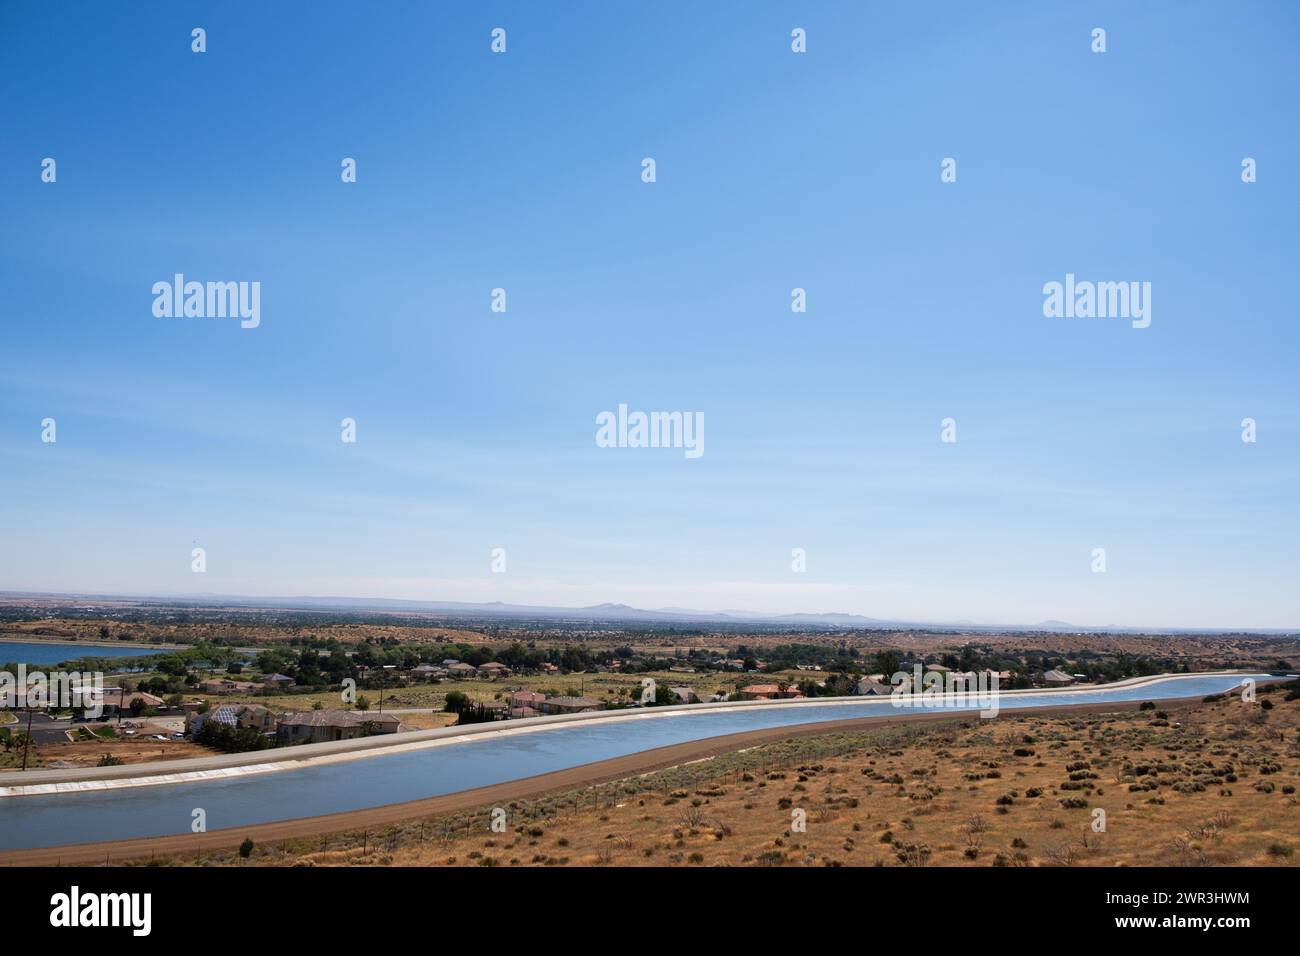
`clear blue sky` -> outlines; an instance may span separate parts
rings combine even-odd
[[[715,4],[5,3],[0,9],[3,361],[0,365],[0,588],[142,593],[301,594],[856,613],[909,619],[1179,626],[1300,626],[1300,418],[1297,313],[1300,14],[1292,3]],[[179,271],[194,279],[261,281],[262,323],[154,317],[150,287]],[[705,413],[705,453],[595,447],[595,415],[618,406]],[[1152,322],[1044,318],[1042,285],[1065,277],[1152,282]],[[489,31],[507,29],[508,53],[491,54]],[[958,160],[958,183],[939,182],[942,158]],[[808,30],[808,54],[789,51],[794,26]],[[342,157],[357,158],[358,183],[340,182]],[[192,547],[207,549],[208,573],[190,573]],[[341,418],[358,420],[358,443],[340,442]],[[793,287],[807,288],[808,313],[789,311]],[[492,288],[507,289],[508,313],[489,311]],[[942,418],[957,419],[958,442],[939,442]],[[791,573],[791,548],[807,549],[807,573]],[[207,29],[208,53],[190,52],[194,26]],[[57,419],[57,444],[41,443],[42,418]],[[1242,184],[1239,164],[1255,157],[1259,182]],[[57,183],[40,182],[42,158],[57,159]],[[507,573],[490,573],[489,553],[506,548]],[[1258,420],[1258,443],[1240,441],[1245,416]],[[1089,51],[1095,26],[1107,29],[1107,53]],[[656,158],[658,182],[640,181],[644,156]],[[1091,573],[1093,548],[1106,548],[1107,573]]]

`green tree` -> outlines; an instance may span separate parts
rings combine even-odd
[[[884,650],[875,655],[874,663],[875,673],[883,674],[887,682],[893,673],[901,671],[902,663],[900,655],[894,650]]]

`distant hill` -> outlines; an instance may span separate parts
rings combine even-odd
[[[86,602],[127,601],[151,605],[310,611],[333,611],[422,614],[436,617],[516,619],[534,621],[576,622],[607,624],[713,625],[734,630],[746,626],[780,627],[784,629],[957,631],[967,633],[1046,632],[1155,634],[1224,633],[1283,634],[1298,633],[1294,628],[1198,628],[1110,626],[1087,626],[1051,619],[1034,624],[981,624],[965,621],[892,620],[838,612],[777,614],[736,610],[704,611],[675,607],[643,609],[620,603],[604,603],[582,607],[512,604],[501,602],[461,602],[327,596],[256,597],[195,593],[176,595],[116,595],[73,593],[0,591],[0,596],[9,601],[24,598]]]

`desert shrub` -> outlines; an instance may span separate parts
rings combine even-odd
[[[278,741],[261,733],[253,728],[239,728],[219,723],[214,720],[207,720],[193,738],[194,742],[228,753],[236,753],[263,750],[275,747]]]
[[[687,828],[692,830],[697,829],[703,825],[705,817],[703,811],[696,807],[692,806],[684,810],[681,817],[681,824]]]
[[[1063,844],[1063,845],[1051,848],[1047,852],[1047,857],[1052,864],[1059,866],[1071,866],[1078,858],[1078,852],[1071,844]]]

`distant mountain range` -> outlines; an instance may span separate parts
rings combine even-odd
[[[835,630],[942,630],[976,632],[1060,632],[1086,634],[1114,633],[1145,634],[1217,633],[1291,634],[1298,630],[1283,628],[1190,628],[1075,625],[1058,619],[1029,624],[982,624],[966,620],[946,621],[884,619],[846,613],[803,613],[775,614],[740,610],[706,611],[674,607],[647,610],[613,602],[583,607],[508,604],[503,602],[480,603],[324,596],[254,597],[196,593],[176,595],[122,595],[0,591],[0,596],[12,599],[25,597],[89,602],[111,600],[167,605],[278,610],[416,613],[438,617],[515,619],[612,624],[680,625],[755,626]]]

